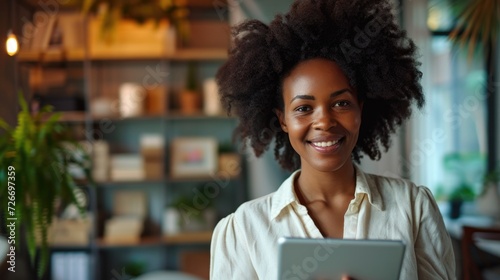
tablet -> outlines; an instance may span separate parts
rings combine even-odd
[[[402,264],[405,247],[403,241],[389,240],[369,240],[335,239],[289,238],[284,237],[279,239],[279,265],[278,272],[279,280],[302,280],[306,279],[315,280],[340,280],[342,275],[347,275],[357,280],[362,280],[366,279],[373,280],[398,280]]]

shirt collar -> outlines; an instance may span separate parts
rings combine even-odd
[[[295,202],[299,205],[299,201],[294,189],[294,182],[296,178],[300,173],[299,169],[290,175],[281,185],[277,191],[272,195],[271,219],[275,219],[288,205]],[[384,205],[377,185],[371,180],[367,176],[356,164],[355,166],[356,174],[356,187],[354,200],[361,198],[366,194],[370,204],[379,210],[384,210]]]
[[[356,174],[356,183],[355,198],[360,194],[366,194],[368,198],[369,203],[380,211],[384,211],[384,204],[380,193],[379,184],[374,181],[372,176],[370,176],[365,173],[356,165],[355,166]]]
[[[300,170],[297,170],[291,174],[281,185],[277,191],[273,194],[272,198],[271,215],[271,219],[275,219],[281,212],[285,207],[294,202],[298,203],[298,199],[295,193],[294,188],[294,182],[296,177],[300,174]]]

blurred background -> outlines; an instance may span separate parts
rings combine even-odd
[[[47,268],[40,274],[43,279],[202,279],[208,279],[210,238],[216,222],[231,213],[243,202],[275,191],[289,174],[280,168],[269,151],[258,159],[231,138],[238,119],[227,115],[219,103],[217,87],[214,80],[217,69],[224,63],[230,43],[230,26],[252,17],[269,23],[276,13],[285,13],[293,1],[235,0],[6,0],[0,2],[0,36],[6,43],[0,52],[0,116],[11,127],[20,126],[18,96],[24,97],[30,115],[47,122],[55,111],[58,115],[55,122],[62,130],[47,131],[57,134],[64,130],[68,139],[79,143],[82,153],[89,156],[90,165],[70,165],[70,172],[76,186],[75,194],[86,215],[82,217],[72,203],[58,203],[48,230],[48,251],[47,264],[39,251],[32,266],[29,260],[27,243],[18,242],[17,273],[7,273],[8,264],[2,260],[1,279],[33,279],[42,266]],[[391,147],[377,163],[365,158],[360,164],[365,171],[393,177],[406,178],[431,189],[443,214],[448,229],[455,243],[459,278],[472,279],[469,270],[480,274],[498,264],[498,250],[486,253],[475,246],[471,254],[463,230],[464,226],[494,229],[499,226],[500,209],[498,161],[500,156],[497,145],[500,128],[497,117],[500,60],[498,42],[500,6],[496,1],[438,0],[403,0],[394,2],[394,10],[401,25],[418,46],[426,103],[422,111],[415,109],[411,118],[393,137]],[[29,165],[15,176],[30,176],[30,169],[50,169],[64,163],[55,158],[43,166]],[[10,236],[6,224],[0,230],[6,238]],[[69,149],[68,153],[79,159],[78,152]],[[52,112],[45,112],[43,107],[52,106]],[[52,181],[44,181],[48,192]],[[271,123],[269,130],[280,128]],[[0,136],[10,135],[2,130]]]

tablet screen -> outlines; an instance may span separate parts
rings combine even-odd
[[[342,275],[347,275],[357,280],[398,280],[401,268],[405,247],[403,241],[389,240],[368,240],[334,239],[288,238],[279,238],[279,264],[278,275],[280,280],[302,280],[306,279],[315,280],[337,280],[341,279]]]

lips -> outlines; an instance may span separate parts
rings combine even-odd
[[[311,142],[312,145],[318,147],[329,147],[334,145],[338,143],[342,139],[337,139],[339,140],[331,141],[325,141]]]
[[[335,137],[320,137],[314,138],[306,142],[313,148],[317,151],[321,153],[332,153],[338,150],[340,146],[343,142],[345,138],[346,137],[342,137],[339,136]]]

